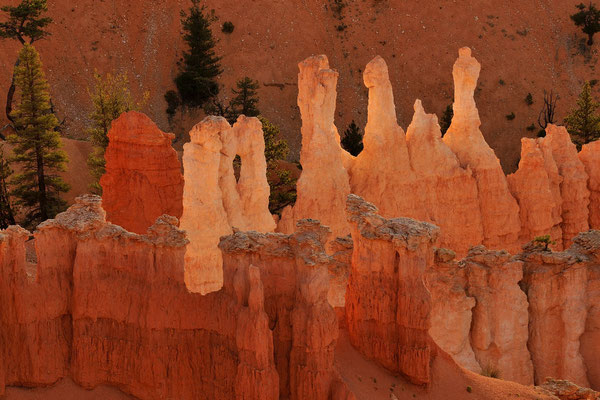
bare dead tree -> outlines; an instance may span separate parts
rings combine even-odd
[[[538,119],[538,124],[541,129],[545,130],[548,124],[555,124],[555,115],[557,103],[560,97],[551,90],[549,94],[544,90],[544,96],[543,100],[544,104],[542,109],[539,114]]]

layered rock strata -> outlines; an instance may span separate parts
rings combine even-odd
[[[375,206],[354,195],[349,195],[347,205],[348,220],[351,224],[354,246],[351,269],[346,296],[346,320],[351,343],[363,354],[393,372],[400,372],[412,382],[418,384],[427,384],[431,382],[430,367],[434,346],[429,335],[431,302],[429,293],[423,281],[425,271],[433,262],[433,246],[439,234],[439,227],[405,218],[388,220],[378,215]]]
[[[581,150],[578,154],[579,158],[582,162],[589,177],[588,184],[588,188],[590,192],[589,219],[590,228],[595,229],[600,229],[600,167],[600,141],[596,141],[583,145]]]
[[[186,248],[185,263],[185,281],[191,291],[206,294],[220,289],[223,283],[222,255],[218,248],[219,238],[232,233],[232,228],[265,232],[274,230],[275,223],[268,210],[269,188],[266,176],[266,163],[264,153],[264,140],[261,123],[258,119],[241,116],[232,128],[223,117],[207,117],[190,131],[191,142],[184,145],[183,159],[185,183],[183,198],[183,214],[181,220],[181,226],[187,233],[190,243]],[[241,158],[240,179],[236,181],[233,164],[236,154]]]
[[[113,122],[108,133],[109,142],[105,152],[106,170],[100,181],[103,191],[103,203],[109,221],[132,232],[144,234],[160,215],[166,214],[180,218],[182,213],[183,179],[180,162],[175,151],[170,145],[175,135],[163,132],[144,114],[133,111],[123,114]]]

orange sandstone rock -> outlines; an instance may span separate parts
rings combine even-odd
[[[442,140],[441,132],[436,116],[432,114],[426,114],[421,103],[418,99],[415,103],[415,113],[406,135],[411,165],[421,185],[425,208],[429,213],[427,220],[441,227],[440,242],[441,246],[452,249],[461,256],[466,255],[470,246],[481,243],[483,239],[483,230],[476,182],[469,168],[463,170],[454,154]]]
[[[266,162],[264,154],[264,138],[260,121],[256,118],[240,116],[232,128],[223,117],[207,117],[190,132],[191,142],[184,145],[184,154],[183,158],[185,179],[183,202],[184,210],[181,221],[181,228],[187,231],[190,242],[186,249],[185,269],[186,283],[191,291],[206,294],[220,289],[223,281],[222,258],[218,245],[220,236],[232,233],[232,228],[265,232],[274,230],[276,224],[268,210],[269,188],[266,176]],[[239,181],[234,177],[233,162],[236,155],[240,156],[242,162]]]
[[[562,202],[560,197],[556,197],[552,190],[553,184],[546,168],[544,154],[535,139],[523,138],[522,142],[521,158],[518,171],[507,177],[510,190],[518,202],[520,209],[521,226],[520,243],[527,243],[536,237],[550,234],[552,239],[560,243],[562,249],[562,230],[560,226],[562,220],[559,212]]]
[[[164,214],[181,217],[182,211],[183,180],[180,163],[174,149],[170,146],[175,135],[162,132],[148,116],[138,112],[132,111],[123,114],[113,122],[108,135],[109,143],[105,153],[106,171],[100,181],[103,191],[103,203],[109,221],[135,233],[145,233],[158,217]]]
[[[600,229],[600,141],[595,141],[590,143],[583,145],[581,150],[578,154],[579,158],[582,162],[589,177],[588,184],[588,188],[590,192],[589,217],[589,224],[592,229]]]
[[[433,246],[439,234],[439,229],[433,225],[403,218],[389,220],[377,215],[377,208],[356,195],[349,195],[347,206],[348,219],[352,226],[352,235],[354,246],[351,271],[346,296],[346,318],[351,342],[364,356],[373,360],[393,372],[402,372],[412,383],[427,384],[431,382],[430,367],[434,347],[428,332],[430,327],[430,295],[423,281],[426,268],[433,263]]]
[[[562,202],[562,222],[563,244],[566,249],[570,245],[571,239],[581,232],[587,231],[589,227],[588,219],[589,213],[588,209],[589,203],[590,193],[587,186],[588,177],[583,164],[578,157],[576,147],[572,142],[568,133],[565,127],[559,127],[552,125],[548,125],[546,129],[546,136],[543,140],[544,144],[550,148],[558,169],[559,174],[563,178],[560,184],[560,190]]]
[[[472,57],[470,48],[463,48],[458,51],[460,56],[454,66],[453,75],[455,84],[454,107],[454,116],[451,124],[443,140],[456,155],[462,167],[471,169],[477,182],[484,238],[483,244],[492,249],[501,249],[516,250],[520,226],[518,205],[510,193],[499,161],[492,150],[485,141],[479,128],[481,124],[474,99],[474,93],[481,67],[479,63]]]

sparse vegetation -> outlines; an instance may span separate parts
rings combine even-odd
[[[352,155],[357,156],[362,151],[364,147],[363,142],[363,136],[360,132],[359,128],[353,120],[346,130],[342,139],[341,138],[341,143],[342,147]]]
[[[502,86],[506,85],[505,84],[505,81],[502,79],[500,79],[498,83]]]
[[[538,124],[543,132],[545,130],[548,124],[555,124],[555,116],[557,104],[559,97],[558,93],[555,95],[551,89],[550,93],[544,92],[544,96],[543,100],[544,104],[538,116]]]
[[[445,135],[451,124],[453,116],[453,105],[449,104],[444,111],[440,120],[439,123],[442,135],[442,137]]]
[[[507,120],[511,121],[515,119],[516,116],[514,112],[511,112],[511,113],[505,116]]]
[[[181,104],[179,96],[176,91],[172,90],[168,90],[164,96],[167,106],[166,112],[170,123],[172,123],[172,120],[175,115],[177,110]]]
[[[15,225],[15,220],[8,184],[9,179],[13,172],[10,166],[9,161],[5,158],[3,145],[0,143],[0,229],[4,229],[11,225]]]
[[[468,393],[472,393],[472,388],[471,386],[467,386],[466,389],[466,390]]]
[[[221,57],[217,56],[214,49],[215,43],[211,29],[212,18],[206,14],[205,6],[200,6],[200,0],[192,0],[192,6],[187,13],[182,10],[181,15],[185,41],[188,47],[184,53],[182,61],[178,63],[180,71],[176,78],[175,82],[182,106],[193,108],[202,107],[209,100],[219,93],[219,86],[216,79],[222,72],[220,63]]]
[[[557,244],[555,243],[557,242],[552,240],[550,235],[544,235],[542,236],[534,237],[533,244],[539,247],[542,247],[542,250],[547,251],[549,251],[549,246]]]
[[[584,144],[594,141],[600,138],[600,116],[597,112],[600,105],[592,96],[590,83],[586,82],[583,86],[577,102],[577,107],[573,109],[565,119],[565,124],[573,142],[580,148]]]
[[[533,102],[533,97],[531,93],[528,93],[526,97],[525,98],[525,103],[529,106],[533,105],[534,101]]]
[[[483,376],[498,379],[500,378],[500,371],[492,365],[488,365],[482,369],[481,374]]]
[[[582,32],[588,36],[588,40],[587,42],[588,46],[593,46],[593,36],[598,32],[600,32],[600,10],[596,8],[595,4],[590,2],[588,6],[582,3],[575,6],[579,11],[569,17],[575,24],[575,25],[581,28]]]
[[[532,123],[532,124],[526,127],[526,130],[530,132],[531,132],[535,131],[536,127],[534,123]]]
[[[8,14],[8,20],[4,22],[0,23],[0,39],[7,39],[18,40],[23,46],[27,43],[31,44],[50,35],[46,29],[52,22],[52,18],[42,16],[48,9],[46,0],[23,0],[16,6],[4,6],[0,7],[0,11]],[[11,114],[15,89],[15,74],[19,62],[17,59],[14,70],[11,85],[7,93],[6,110],[7,119],[14,124]]]
[[[230,21],[227,21],[223,23],[222,28],[222,32],[229,34],[233,33],[233,32],[235,28],[234,24]]]
[[[67,159],[66,153],[62,151],[60,137],[57,131],[58,120],[51,110],[49,89],[38,53],[32,45],[26,43],[19,53],[19,64],[15,72],[15,84],[18,103],[11,114],[16,132],[8,136],[8,141],[14,145],[11,162],[20,164],[22,171],[13,175],[10,183],[14,189],[12,193],[24,216],[23,225],[30,228],[66,209],[66,202],[59,196],[70,188],[57,173],[65,170]]]

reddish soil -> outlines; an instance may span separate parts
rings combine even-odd
[[[541,108],[544,89],[553,89],[560,94],[558,116],[560,121],[572,105],[584,80],[594,79],[597,56],[596,44],[591,51],[584,45],[584,37],[568,18],[580,0],[547,0],[532,2],[482,0],[475,2],[467,0],[436,2],[385,0],[347,0],[340,14],[333,11],[332,0],[277,1],[263,0],[229,2],[205,0],[217,19],[214,29],[224,70],[221,81],[229,89],[235,80],[247,75],[260,81],[260,108],[265,116],[280,126],[292,149],[291,158],[297,160],[300,144],[300,120],[296,102],[297,63],[312,54],[323,53],[329,56],[331,65],[340,72],[337,123],[341,132],[353,118],[362,126],[366,120],[366,91],[362,83],[361,71],[369,60],[379,54],[388,62],[395,91],[399,122],[405,128],[411,121],[413,100],[421,98],[427,111],[440,114],[452,100],[452,66],[460,46],[470,46],[483,67],[477,98],[485,136],[502,160],[505,170],[513,170],[519,158],[519,137],[536,134],[524,129],[536,121]],[[59,115],[66,120],[68,136],[82,138],[91,105],[87,93],[94,72],[126,71],[134,93],[150,92],[150,100],[145,110],[161,129],[170,131],[165,114],[164,92],[173,87],[172,81],[183,46],[180,36],[179,11],[190,6],[190,1],[178,0],[159,2],[145,0],[117,1],[80,0],[76,2],[49,0],[50,14],[54,19],[51,37],[38,43],[52,89],[52,93]],[[4,97],[18,49],[16,42],[0,41],[0,98]],[[197,115],[176,120],[174,129],[179,136],[202,117]],[[236,27],[232,34],[221,33],[220,26],[224,21],[232,21]],[[529,107],[524,100],[530,91],[535,103]],[[513,112],[516,117],[511,121],[505,117]]]
[[[104,386],[100,386],[92,390],[87,390],[82,388],[67,378],[50,387],[30,389],[26,388],[21,388],[7,387],[5,396],[1,398],[7,400],[131,400],[133,398],[112,387]]]

